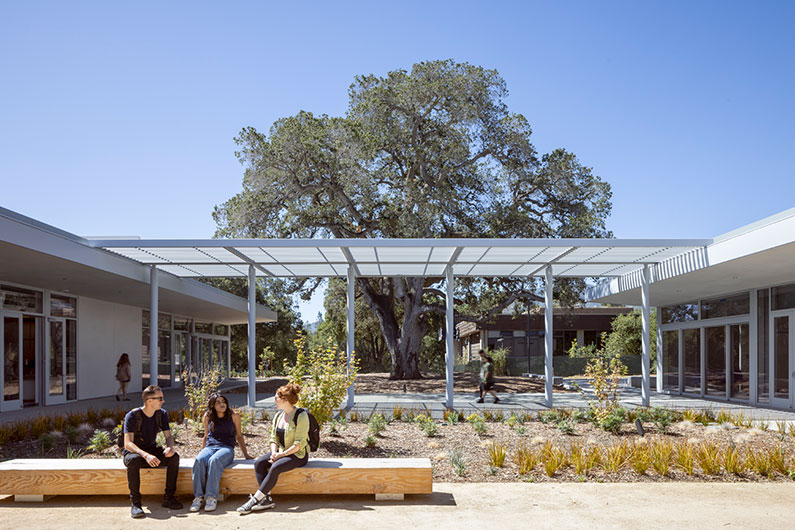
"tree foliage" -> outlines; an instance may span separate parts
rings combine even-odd
[[[396,69],[382,77],[371,75],[357,76],[349,90],[349,108],[344,118],[303,112],[276,121],[267,134],[247,126],[236,139],[240,149],[237,155],[245,169],[242,191],[214,210],[219,236],[269,238],[433,238],[466,237],[533,238],[546,237],[609,237],[604,222],[611,209],[611,189],[570,153],[560,148],[539,157],[530,140],[532,130],[524,115],[509,112],[505,101],[507,90],[505,82],[496,71],[449,60],[417,63],[410,72]],[[377,320],[390,355],[392,378],[419,378],[418,356],[427,332],[444,309],[441,278],[406,277],[402,278],[357,278],[357,286]],[[469,320],[485,320],[520,294],[539,292],[533,279],[460,279],[456,285],[457,310]],[[557,297],[569,301],[577,299],[581,282],[557,281]],[[294,281],[292,288],[308,294],[314,286]]]
[[[611,330],[605,343],[605,352],[608,357],[613,357],[623,355],[642,355],[642,315],[640,311],[635,311],[631,313],[618,315],[611,321]],[[657,349],[657,328],[656,309],[652,309],[650,313],[650,356],[651,370],[655,372]]]

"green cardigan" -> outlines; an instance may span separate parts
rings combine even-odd
[[[276,430],[278,425],[284,413],[283,411],[279,411],[273,418],[270,438],[269,442],[278,444],[280,448],[283,451],[297,443],[300,448],[294,455],[299,458],[303,458],[307,454],[309,425],[309,421],[308,414],[304,413],[299,414],[295,422],[291,417],[284,434],[284,440],[285,444],[283,447],[279,442]]]

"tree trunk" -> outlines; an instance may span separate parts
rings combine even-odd
[[[390,380],[421,379],[419,368],[418,354],[426,328],[421,310],[423,306],[422,291],[424,284],[424,278],[389,278],[382,280],[387,284],[386,292],[379,292],[369,280],[359,278],[359,285],[366,300],[377,316],[391,360]],[[398,323],[395,307],[396,297],[403,307],[404,315],[402,326]]]

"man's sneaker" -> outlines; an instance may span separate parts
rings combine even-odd
[[[266,496],[255,504],[252,508],[253,511],[260,511],[273,508],[275,505],[275,503],[270,495],[266,495]]]
[[[480,403],[484,403],[484,399],[482,398],[480,398],[475,402]]]
[[[212,497],[207,497],[205,507],[205,511],[208,512],[214,511],[217,507],[217,499]]]
[[[201,509],[203,502],[203,498],[201,497],[195,497],[189,509],[190,512],[199,512]]]
[[[495,396],[494,402],[495,404],[500,402],[500,399],[499,398]]]
[[[180,502],[173,496],[164,496],[161,502],[161,506],[173,510],[180,510],[183,508],[183,504]]]
[[[142,508],[140,506],[132,505],[131,510],[131,517],[134,518],[139,518],[144,517],[144,512]]]

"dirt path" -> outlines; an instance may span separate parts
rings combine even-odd
[[[239,495],[222,502],[215,513],[188,514],[187,509],[172,514],[160,506],[156,497],[144,497],[145,520],[131,521],[126,499],[121,496],[59,496],[42,503],[15,503],[9,498],[0,501],[0,514],[5,528],[156,528],[187,529],[220,527],[237,528],[289,527],[298,529],[339,528],[347,530],[363,529],[448,528],[531,528],[535,529],[592,528],[662,529],[679,528],[718,529],[735,528],[750,529],[777,528],[790,519],[795,501],[795,488],[790,484],[688,484],[680,483],[658,484],[460,484],[436,483],[432,495],[407,496],[404,501],[377,502],[370,496],[280,496],[273,511],[240,516],[233,510],[246,499]]]

